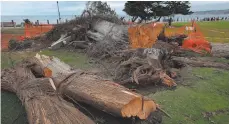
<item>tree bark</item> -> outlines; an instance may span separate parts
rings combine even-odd
[[[142,23],[143,19],[144,18],[140,18],[140,21],[139,19],[138,24]]]
[[[211,51],[213,56],[218,57],[223,57],[229,59],[229,43],[211,43],[212,47],[212,51]]]
[[[71,104],[67,102],[56,94],[55,90],[54,90],[50,84],[50,79],[48,78],[36,78],[34,74],[31,71],[29,65],[22,66],[18,65],[17,65],[15,69],[6,69],[2,71],[2,75],[1,77],[2,81],[1,84],[3,90],[11,91],[15,93],[19,97],[21,101],[25,106],[25,107],[27,114],[29,124],[64,124],[68,123],[68,124],[72,123],[79,124],[94,124],[94,122],[89,118],[82,113]]]
[[[132,17],[132,22],[135,22],[138,17]]]
[[[72,71],[67,65],[65,68],[65,64],[61,62],[56,58],[49,59],[49,57],[45,56],[41,56],[40,58],[38,54],[35,61],[38,66],[45,67],[49,68],[53,73],[52,77],[56,86],[58,90],[62,95],[66,95],[70,97],[75,100],[83,102],[101,110],[111,114],[115,116],[124,117],[129,117],[133,116],[138,117],[141,119],[146,119],[150,113],[156,110],[156,105],[153,101],[143,97],[139,94],[133,92],[126,88],[111,81],[105,80],[97,76],[88,74],[81,71]]]
[[[157,20],[157,22],[159,22],[161,18],[161,15]]]
[[[169,20],[168,24],[169,22],[169,26],[173,25],[172,24],[172,18],[170,16]]]
[[[75,78],[73,77],[72,81],[63,89],[63,93],[66,94],[72,98],[77,100],[88,104],[106,112],[116,116],[125,117],[137,116],[141,119],[146,119],[151,112],[156,110],[156,106],[154,102],[153,101],[142,98],[142,96],[129,90],[122,86],[112,82],[113,81],[108,81],[100,79],[96,76],[91,75],[87,74],[81,74],[79,77]]]

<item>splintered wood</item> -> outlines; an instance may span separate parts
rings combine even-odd
[[[160,33],[162,29],[163,25],[164,24],[157,23],[152,24],[154,25],[146,24],[134,26],[129,27],[128,30],[129,41],[130,41],[132,49],[133,48],[151,48],[153,44],[157,41],[157,37]]]
[[[97,76],[88,74],[81,71],[73,71],[64,63],[60,61],[54,57],[51,59],[47,56],[37,54],[35,58],[34,58],[37,65],[41,67],[46,67],[52,70],[53,73],[52,78],[53,79],[58,91],[63,95],[65,95],[77,101],[83,102],[101,110],[111,114],[115,116],[124,117],[138,117],[141,119],[146,119],[150,114],[152,112],[156,110],[156,105],[153,101],[146,98],[139,94],[133,92],[123,86],[120,85],[111,81],[105,80]]]
[[[153,101],[149,100],[144,100],[143,98],[137,97],[132,100],[126,105],[122,108],[121,112],[123,117],[127,117],[136,116],[140,118],[141,119],[146,119],[149,115],[152,112],[156,110],[156,105]]]

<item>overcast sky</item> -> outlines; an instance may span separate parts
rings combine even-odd
[[[1,2],[1,15],[57,15],[57,5],[56,1],[47,2],[45,1],[36,2],[30,1],[18,2],[8,1],[5,1]],[[223,1],[191,1],[191,10],[194,11],[217,10],[228,9],[229,9],[229,2]],[[82,12],[85,6],[86,1],[68,1],[70,2],[64,1],[59,1],[59,4],[61,15],[80,15]],[[118,14],[121,15],[125,15],[125,12],[122,11],[124,7],[125,1],[118,1],[112,2],[114,1],[108,1],[108,3],[111,7],[111,8],[115,9]]]

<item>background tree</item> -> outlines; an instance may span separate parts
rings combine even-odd
[[[122,10],[125,11],[128,15],[132,16],[132,22],[134,22],[139,18],[140,18],[140,22],[144,21],[142,20],[147,20],[151,19],[154,15],[154,14],[151,10],[153,7],[152,8],[153,4],[151,4],[157,1],[143,1],[145,2],[141,1],[127,1],[125,4],[125,8]]]
[[[168,16],[170,16],[169,23],[169,25],[170,27],[172,22],[172,18],[171,16],[173,16],[175,14],[179,14],[186,15],[191,14],[194,12],[190,11],[190,2],[188,1],[167,1],[166,3],[165,1],[167,12],[168,12]]]
[[[91,15],[102,15],[113,16],[117,16],[116,12],[114,11],[116,10],[111,9],[109,5],[108,6],[107,2],[95,1],[88,1],[86,4],[86,10],[89,11]]]
[[[175,14],[181,14],[185,15],[193,13],[190,10],[190,3],[187,1],[127,1],[125,4],[125,8],[122,10],[125,11],[128,15],[132,16],[132,22],[135,22],[137,18],[140,18],[140,22],[142,22],[142,20],[146,20],[157,19],[157,21],[159,21],[161,17],[167,16],[171,16]],[[170,18],[171,20],[171,17]]]

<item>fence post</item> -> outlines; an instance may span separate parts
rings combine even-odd
[[[39,25],[39,20],[37,20],[37,25]]]
[[[23,28],[24,27],[22,22],[21,24],[21,28]]]
[[[12,22],[14,29],[16,25],[15,24],[13,20],[10,21]]]
[[[49,20],[47,20],[47,24],[49,24]]]

